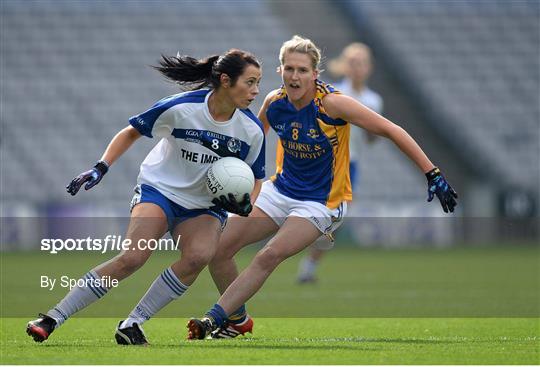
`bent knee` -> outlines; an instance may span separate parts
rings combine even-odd
[[[257,253],[254,260],[263,268],[268,270],[272,270],[280,264],[285,258],[283,254],[270,246],[266,246]]]
[[[189,269],[193,272],[197,272],[201,270],[208,265],[214,256],[214,252],[207,252],[205,253],[187,254],[183,256],[182,260]]]
[[[217,247],[214,259],[232,259],[240,249],[248,244],[242,242],[240,238],[238,239],[231,236],[224,237],[222,236]]]
[[[125,253],[120,255],[116,258],[115,262],[118,268],[122,273],[131,274],[136,271],[143,266],[148,258],[147,256],[139,256]]]

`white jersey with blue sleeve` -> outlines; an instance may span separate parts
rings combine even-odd
[[[208,108],[208,99],[213,91],[206,89],[202,89],[178,94],[162,99],[145,112],[129,119],[130,124],[146,137],[161,139],[147,156],[141,165],[137,184],[147,184],[155,188],[172,201],[188,209],[207,208],[213,206],[206,188],[206,173],[211,164],[220,158],[232,156],[243,160],[251,167],[257,180],[265,177],[265,142],[262,124],[249,109],[236,109],[231,119],[225,122],[218,122],[213,119]]]

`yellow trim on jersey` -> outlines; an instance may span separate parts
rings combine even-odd
[[[274,102],[281,99],[285,98],[287,96],[285,87],[283,86],[281,86],[276,94],[271,97],[268,106],[269,106]]]
[[[277,174],[281,174],[283,170],[284,150],[282,144],[281,139],[278,138],[276,150],[276,173],[271,177],[271,181],[275,180]]]
[[[283,170],[284,150],[280,139],[278,138],[276,150],[276,171],[274,175],[269,179],[273,182],[276,178],[276,174],[281,174]],[[277,101],[286,97],[287,96],[286,91],[283,85],[274,96],[272,96],[268,105],[267,110],[269,109],[271,104]]]
[[[322,131],[332,145],[333,153],[332,173],[333,177],[331,189],[327,201],[326,206],[332,209],[336,208],[344,201],[352,201],[352,187],[350,177],[350,159],[349,152],[350,124],[340,125],[330,125],[318,118],[317,121]],[[328,94],[332,93],[341,94],[339,91],[330,89],[330,85],[317,80],[316,85],[317,93],[316,91],[315,101],[320,113],[328,116],[322,104],[322,99]]]
[[[340,125],[329,125],[325,123],[320,119],[316,119],[322,131],[326,136],[332,146],[333,152],[332,172],[333,178],[330,192],[327,199],[326,206],[331,209],[335,209],[344,201],[352,201],[352,190],[350,176],[349,149],[348,148],[350,133],[350,124]]]

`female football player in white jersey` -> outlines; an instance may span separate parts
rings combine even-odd
[[[110,260],[92,269],[82,278],[85,286],[73,288],[56,306],[27,325],[27,333],[40,343],[72,315],[105,295],[109,289],[99,280],[108,279],[121,280],[132,274],[146,262],[153,252],[140,244],[159,239],[169,230],[175,239],[180,238],[181,258],[158,276],[146,293],[127,318],[119,323],[114,337],[119,344],[146,344],[147,340],[140,325],[170,302],[184,293],[215,254],[220,235],[227,218],[227,211],[246,217],[252,209],[249,193],[240,202],[222,197],[213,201],[206,189],[206,173],[211,163],[220,158],[230,156],[242,159],[252,167],[256,181],[254,193],[258,192],[264,174],[264,134],[262,124],[247,108],[259,93],[258,87],[261,77],[261,65],[254,56],[244,51],[233,49],[220,56],[216,55],[200,60],[187,56],[163,57],[156,69],[168,79],[192,90],[162,99],[145,112],[130,119],[130,125],[119,132],[111,141],[102,157],[92,169],[77,176],[66,188],[74,196],[84,183],[87,191],[99,183],[112,164],[142,135],[160,140],[142,163],[131,205],[131,217],[126,237],[131,241],[131,247]]]
[[[284,85],[267,96],[259,114],[260,119],[275,130],[279,138],[276,175],[271,180],[264,183],[249,218],[235,218],[229,222],[221,238],[217,253],[210,264],[210,271],[222,296],[202,319],[191,319],[188,324],[188,339],[202,339],[210,334],[214,337],[233,337],[251,330],[254,323],[246,314],[244,305],[260,288],[273,271],[281,262],[312,244],[322,234],[331,234],[340,223],[346,209],[346,202],[352,199],[349,175],[349,135],[350,125],[360,126],[370,132],[391,139],[402,152],[410,158],[427,177],[429,202],[436,194],[445,212],[453,212],[456,202],[457,195],[414,140],[400,127],[371,110],[352,98],[341,94],[326,83],[318,80],[320,56],[320,50],[309,40],[296,36],[284,43],[280,51],[280,71]],[[245,270],[239,276],[232,256],[241,248],[265,238],[274,235],[263,249],[259,251]]]

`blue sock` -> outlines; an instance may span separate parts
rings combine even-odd
[[[246,320],[247,316],[246,309],[245,305],[243,305],[235,311],[228,317],[228,321],[234,324],[240,324]]]
[[[207,312],[206,315],[207,316],[213,319],[217,326],[218,327],[222,327],[227,319],[227,315],[224,310],[219,304],[215,304],[212,309]]]

